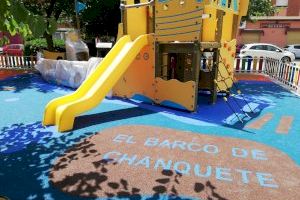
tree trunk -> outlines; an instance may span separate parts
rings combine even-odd
[[[49,34],[45,32],[44,35],[45,38],[47,43],[47,49],[50,51],[54,51],[55,49],[54,48],[54,44],[52,35],[49,35]]]
[[[53,51],[55,50],[54,47],[53,36],[49,34],[46,32],[45,31],[44,36],[45,37],[47,44],[47,48],[49,51]],[[50,5],[48,8],[47,10],[46,8],[47,18],[50,18],[54,10],[55,5],[56,1],[57,0],[51,0]],[[49,26],[49,22],[47,22],[47,27]]]

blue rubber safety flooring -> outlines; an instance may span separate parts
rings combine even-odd
[[[286,154],[299,166],[300,162],[300,97],[272,82],[246,81],[240,81],[238,85],[244,94],[229,98],[230,109],[221,96],[215,105],[209,104],[209,96],[199,93],[198,113],[191,113],[145,103],[136,100],[106,99],[96,108],[75,119],[74,131],[62,134],[57,132],[55,127],[42,127],[41,122],[45,106],[50,100],[73,92],[73,90],[45,82],[38,74],[28,74],[14,77],[0,81],[0,194],[8,197],[12,200],[32,200],[37,199],[54,200],[63,200],[92,199],[68,195],[50,185],[49,180],[49,171],[57,157],[78,142],[102,130],[113,127],[125,125],[145,125],[162,127],[202,134],[250,140],[278,149]],[[288,116],[293,119],[287,132],[283,134],[277,133],[276,130],[282,118]],[[260,129],[254,129],[246,126],[271,113],[272,117],[261,125]],[[232,110],[236,111],[235,115]]]

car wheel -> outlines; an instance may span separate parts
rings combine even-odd
[[[284,57],[280,60],[284,63],[290,63],[291,62],[291,58],[286,56]]]

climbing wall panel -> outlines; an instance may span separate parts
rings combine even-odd
[[[227,89],[232,87],[233,83],[234,68],[234,64],[236,49],[236,41],[235,39],[229,42],[222,42],[222,46],[220,49],[220,57],[219,62],[220,62],[219,66],[218,79],[218,86],[219,90],[224,91],[228,90]]]

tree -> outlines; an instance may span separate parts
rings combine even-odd
[[[32,13],[43,18],[39,20],[41,20],[45,23],[40,27],[31,26],[31,24],[30,23],[30,28],[36,28],[38,29],[42,32],[38,33],[43,35],[47,42],[47,47],[49,51],[54,51],[53,34],[56,31],[57,27],[57,21],[58,21],[60,17],[70,17],[74,16],[74,0],[22,0],[26,9],[27,9]],[[38,32],[38,30],[34,31]]]
[[[0,31],[4,32],[8,32],[12,35],[14,35],[18,33],[25,37],[34,33],[35,35],[35,32],[30,30],[29,24],[30,20],[33,23],[38,22],[38,17],[37,19],[34,15],[33,17],[30,12],[24,7],[24,5],[19,2],[14,2],[11,0],[1,0],[0,3]],[[1,47],[4,43],[8,42],[8,38],[5,37],[1,39],[0,43]]]
[[[56,31],[57,27],[57,21],[61,15],[66,15],[70,16],[74,15],[74,0],[9,0],[0,0],[0,31],[8,32],[12,35],[19,33],[24,37],[29,36],[40,37],[42,36],[46,38],[48,50],[53,51],[54,49],[52,34]],[[5,37],[2,42],[6,40]]]
[[[271,0],[250,0],[250,3],[248,13],[247,20],[251,20],[251,17],[254,16],[271,16],[275,14],[277,10],[275,6],[273,5]]]
[[[86,0],[85,2],[87,6],[86,10],[83,11],[80,18],[85,28],[85,32],[88,38],[89,37],[93,37],[103,35],[115,36],[117,35],[118,27],[118,22],[119,24],[121,18],[120,13],[120,0]]]

